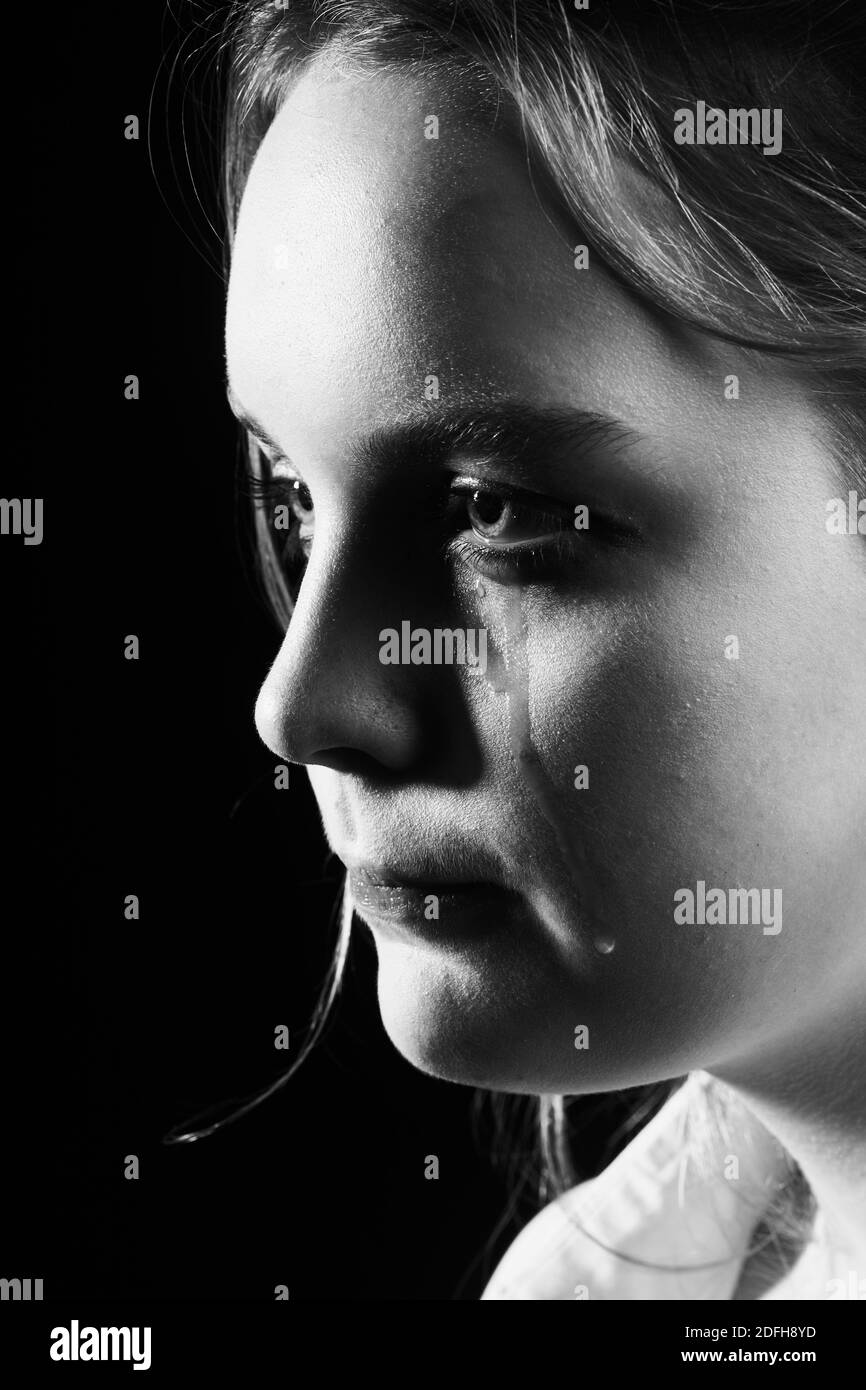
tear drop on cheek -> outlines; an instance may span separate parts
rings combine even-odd
[[[615,950],[615,942],[610,937],[597,937],[594,942],[594,947],[597,952],[603,955],[609,955]]]
[[[483,583],[479,579],[476,583],[476,591],[479,597],[483,598],[486,594],[486,589]]]

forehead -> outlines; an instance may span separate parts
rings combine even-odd
[[[257,152],[244,193],[233,251],[226,319],[226,358],[234,394],[300,464],[344,452],[347,442],[419,409],[430,374],[438,377],[440,394],[453,407],[485,397],[520,396],[610,413],[639,429],[669,436],[680,420],[684,431],[716,430],[721,390],[708,402],[705,379],[724,377],[712,343],[671,332],[591,259],[589,271],[575,269],[573,248],[580,234],[544,205],[527,170],[525,153],[500,124],[468,117],[465,102],[445,75],[376,70],[354,75],[314,62],[292,88]],[[753,403],[742,403],[736,428],[747,429]],[[431,115],[438,119],[438,139],[427,139]]]
[[[425,376],[437,373],[445,391],[512,389],[526,386],[527,362],[547,372],[551,329],[563,315],[564,296],[579,304],[585,332],[602,309],[588,285],[577,295],[570,236],[541,205],[526,172],[524,153],[500,132],[471,121],[446,78],[377,73],[345,77],[313,66],[297,82],[261,144],[245,190],[233,253],[226,323],[228,369],[237,395],[253,413],[317,381],[326,379],[354,412],[377,397],[390,415],[401,401],[408,407],[422,394]],[[439,121],[438,140],[424,137],[431,114]]]

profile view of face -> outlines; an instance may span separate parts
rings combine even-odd
[[[827,502],[844,495],[814,396],[783,362],[676,326],[626,291],[592,251],[583,266],[574,246],[585,239],[547,205],[516,142],[463,110],[446,78],[385,71],[339,72],[316,59],[295,84],[259,148],[242,200],[227,297],[226,356],[233,405],[269,435],[272,473],[290,482],[307,561],[293,617],[257,700],[257,728],[277,757],[307,765],[330,845],[349,870],[356,911],[376,940],[380,1013],[393,1044],[418,1068],[458,1082],[525,1093],[604,1091],[686,1073],[759,1068],[812,1045],[861,998],[866,974],[863,735],[866,700],[866,580],[863,539],[827,530]],[[484,662],[405,660],[408,631],[484,633]],[[704,903],[757,889],[737,921]],[[401,636],[395,661],[381,660],[387,629]],[[429,113],[439,113],[438,138],[424,134]]]

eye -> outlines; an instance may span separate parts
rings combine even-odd
[[[260,500],[268,514],[270,523],[278,542],[291,537],[295,553],[298,549],[307,559],[313,538],[315,517],[313,501],[308,488],[297,476],[282,469],[277,464],[268,478],[264,479],[257,490]]]
[[[312,547],[315,527],[315,511],[310,491],[300,478],[279,461],[273,462],[263,453],[264,464],[262,473],[252,469],[246,473],[247,493],[252,497],[254,505],[266,518],[273,548],[293,599],[297,597]]]
[[[296,478],[285,479],[287,494],[292,511],[302,526],[311,526],[314,518],[314,508],[310,492],[306,485]],[[280,480],[278,476],[275,480],[278,484]]]
[[[466,518],[476,539],[490,546],[514,546],[541,541],[559,535],[569,524],[569,517],[565,509],[555,514],[513,494],[507,494],[479,487],[467,492],[454,488],[455,494],[463,496]]]
[[[501,484],[461,477],[452,479],[446,505],[450,536],[446,549],[450,555],[489,577],[508,583],[517,575],[539,582],[551,582],[572,573],[575,564],[583,568],[601,563],[605,556],[636,541],[640,533],[629,523],[582,504],[577,505]]]

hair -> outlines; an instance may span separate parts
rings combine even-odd
[[[857,0],[830,0],[818,8],[804,0],[645,0],[639,4],[611,0],[581,11],[561,0],[302,0],[233,0],[216,43],[227,63],[222,151],[226,274],[243,192],[257,149],[295,82],[314,61],[348,73],[409,72],[446,81],[466,120],[496,122],[504,138],[520,140],[534,184],[621,284],[670,319],[745,349],[782,358],[823,413],[836,471],[844,486],[866,489],[866,181],[863,85],[856,74],[863,25]],[[711,146],[676,144],[673,112],[698,100],[724,108],[783,109],[783,146],[772,158],[732,145],[721,159]],[[541,1097],[541,1138],[549,1189],[562,1190],[574,1181],[567,1139],[565,1097]],[[287,626],[293,606],[264,512],[256,508],[257,545],[264,586],[278,623]],[[239,1115],[288,1079],[316,1042],[340,983],[353,913],[344,897],[339,949],[307,1043],[292,1068]],[[247,438],[251,470],[262,468],[255,441]],[[624,170],[640,197],[623,197]],[[801,1176],[792,1163],[793,1188]]]

